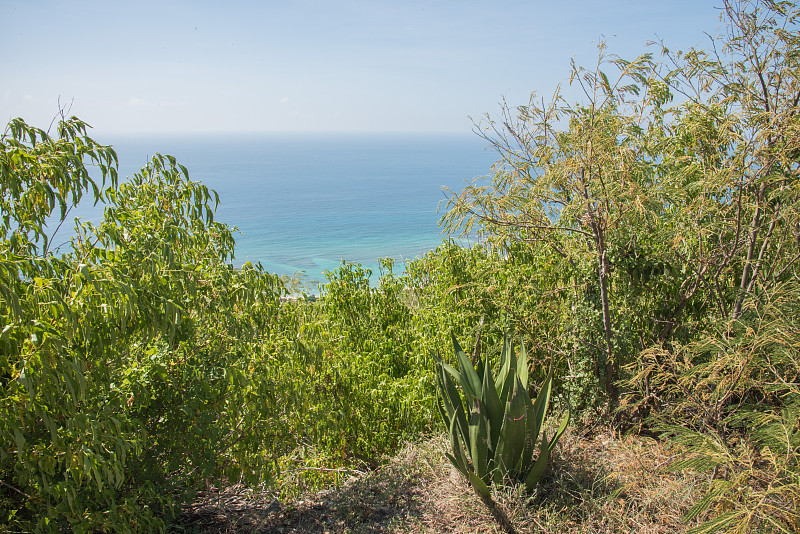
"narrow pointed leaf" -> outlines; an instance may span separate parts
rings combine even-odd
[[[505,384],[505,380],[508,375],[509,361],[509,349],[510,341],[507,335],[504,338],[503,348],[501,352],[499,366],[499,373],[495,380],[495,388],[498,395],[502,395],[503,388]]]
[[[476,492],[487,498],[490,498],[490,490],[486,483],[480,478],[473,473],[468,473],[467,477],[472,486]]]
[[[448,372],[454,379],[460,383],[462,382],[462,377],[460,372],[452,366],[443,361],[443,360],[434,354],[432,355],[436,362],[442,368]]]
[[[461,373],[461,384],[465,394],[468,398],[471,397],[480,398],[481,381],[471,362],[462,349],[454,335],[453,334],[452,338]]]
[[[442,371],[440,377],[440,392],[448,412],[448,419],[455,418],[458,422],[462,436],[467,436],[467,423],[463,403],[460,395],[454,383],[448,373]]]
[[[569,407],[567,407],[567,411],[553,437],[550,441],[548,448],[549,451],[552,451],[556,444],[558,440],[567,428],[571,415],[571,411]]]
[[[455,418],[451,423],[450,428],[450,433],[452,453],[452,460],[454,464],[459,470],[463,474],[468,477],[470,470],[467,464],[462,445],[462,441]]]
[[[444,407],[443,402],[440,396],[437,396],[437,407],[441,418],[446,429],[450,429],[449,428],[450,419],[445,408]]]
[[[513,473],[517,473],[521,467],[521,462],[524,450],[528,410],[531,402],[526,390],[522,386],[520,381],[516,378],[514,389],[506,405],[500,439],[504,444],[501,460],[506,469]]]
[[[474,470],[479,478],[484,478],[488,472],[488,433],[486,411],[479,399],[473,399],[470,412],[469,425],[470,454]]]
[[[489,433],[489,442],[488,447],[491,452],[496,449],[502,426],[504,407],[495,388],[491,374],[491,366],[488,361],[488,355],[487,360],[484,366],[484,374],[482,388],[482,395],[481,400],[485,407]]]
[[[499,397],[501,404],[505,407],[508,401],[512,394],[516,380],[516,375],[515,371],[511,371],[506,379]]]
[[[523,387],[527,392],[529,385],[528,380],[529,382],[528,359],[527,352],[525,348],[524,343],[520,339],[520,346],[519,357],[517,361],[517,375],[523,386]]]
[[[455,456],[454,456],[449,453],[445,452],[445,455],[451,463],[460,473],[467,478],[469,478],[469,472],[465,470],[464,464],[459,463]]]
[[[540,450],[539,455],[531,470],[526,478],[525,482],[527,490],[530,492],[541,479],[546,469],[549,458],[549,450],[546,439],[542,439],[540,443]]]
[[[502,459],[505,447],[505,443],[501,437],[498,441],[496,450],[494,451],[494,455],[490,465],[492,479],[496,485],[502,485],[506,479],[508,471]]]
[[[510,342],[510,338],[506,336],[507,343],[504,343],[504,349],[507,353],[505,359],[505,364],[501,373],[504,373],[502,388],[500,394],[501,403],[506,404],[513,393],[517,379],[516,375],[517,363],[514,353],[513,345]]]
[[[441,363],[441,367],[451,376],[457,381],[462,384],[462,375],[457,369],[450,365],[446,363]]]
[[[436,376],[437,386],[441,403],[446,415],[445,420],[446,429],[449,429],[449,425],[455,410],[455,406],[460,402],[460,398],[454,385],[445,375],[444,371],[440,369]]]
[[[552,387],[552,370],[551,368],[533,405],[533,418],[530,422],[530,436],[535,442],[538,438],[539,433],[542,427],[543,421],[548,409]]]

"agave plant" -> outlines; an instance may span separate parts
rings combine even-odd
[[[552,450],[568,424],[570,416],[569,407],[553,437],[549,441],[542,427],[550,401],[552,385],[552,369],[534,401],[528,393],[528,358],[523,344],[518,359],[507,335],[500,356],[499,375],[493,379],[489,360],[479,362],[477,371],[453,335],[453,343],[460,371],[436,357],[439,366],[437,380],[440,395],[439,407],[452,442],[452,454],[446,455],[456,468],[468,479],[475,491],[486,498],[490,497],[490,486],[492,482],[499,485],[511,480],[524,482],[530,492],[542,477]],[[460,384],[464,398],[460,394],[455,382]]]

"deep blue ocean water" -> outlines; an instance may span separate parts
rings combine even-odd
[[[134,173],[156,152],[173,155],[188,168],[191,179],[201,181],[219,193],[221,202],[215,219],[237,227],[235,263],[260,262],[266,270],[280,274],[303,272],[311,280],[324,281],[323,271],[336,269],[342,260],[355,261],[377,272],[377,258],[391,257],[400,262],[420,255],[442,243],[437,207],[444,198],[443,186],[459,191],[466,181],[488,173],[497,154],[485,148],[486,142],[472,134],[368,134],[344,133],[294,134],[261,133],[255,134],[202,134],[163,136],[94,136],[98,141],[113,145],[119,156],[121,179]],[[96,220],[102,210],[83,208],[73,214]]]

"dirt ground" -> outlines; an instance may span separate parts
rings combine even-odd
[[[681,519],[698,497],[703,482],[685,475],[667,473],[662,469],[674,458],[661,442],[646,437],[622,437],[603,434],[586,437],[567,433],[560,442],[558,453],[544,480],[532,495],[526,494],[521,487],[500,489],[495,492],[493,511],[475,493],[444,457],[446,446],[443,436],[409,445],[378,469],[350,479],[340,486],[306,496],[293,502],[282,502],[268,494],[257,494],[241,485],[201,494],[195,502],[186,507],[171,531],[219,534],[240,533],[486,533],[494,532],[591,533],[635,532],[645,534],[685,532],[689,527]]]

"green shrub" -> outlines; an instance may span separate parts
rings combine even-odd
[[[284,290],[281,281],[257,268],[234,269],[227,264],[234,254],[231,229],[213,220],[217,194],[188,178],[188,172],[171,157],[159,155],[123,185],[116,180],[116,153],[87,137],[85,124],[74,118],[59,123],[57,138],[15,119],[0,140],[0,173],[2,218],[0,225],[0,415],[0,529],[48,531],[89,531],[142,532],[162,528],[176,506],[209,478],[259,480],[269,476],[270,419],[277,411],[274,388],[254,372],[263,366],[263,345],[270,343]],[[108,203],[101,224],[78,223],[69,250],[53,253],[47,222],[59,206],[58,222],[65,221],[70,208],[87,193]],[[103,181],[95,181],[89,173],[99,168]]]
[[[675,471],[687,469],[708,474],[709,484],[704,496],[689,512],[687,520],[697,517],[706,520],[691,532],[797,532],[800,525],[800,331],[796,325],[800,309],[800,285],[793,279],[754,299],[744,302],[742,319],[721,322],[709,328],[689,344],[654,348],[643,355],[642,371],[627,384],[636,392],[631,395],[651,404],[653,411],[647,421],[677,446],[680,453],[669,469]]]

